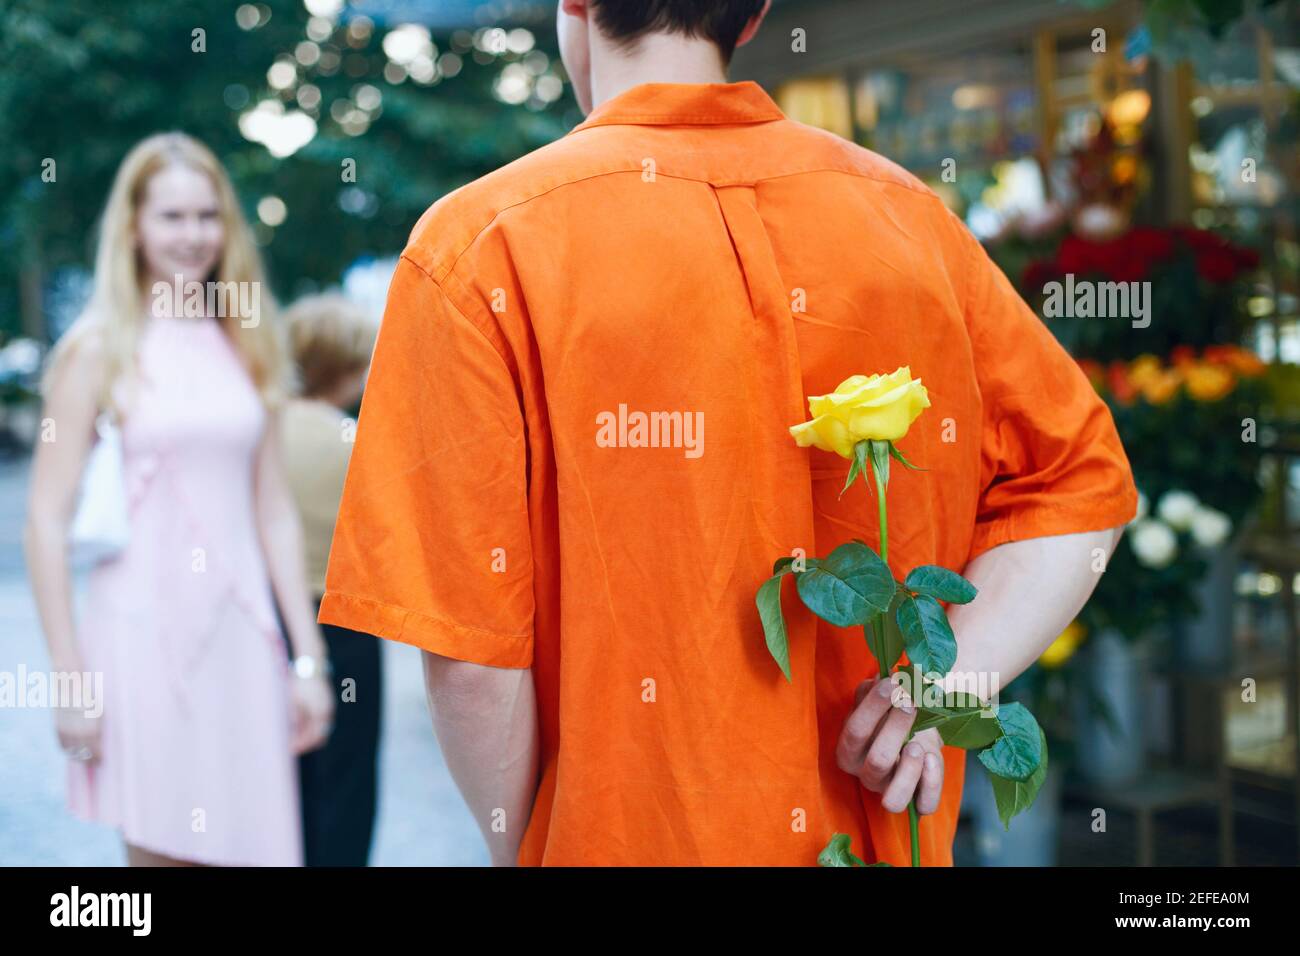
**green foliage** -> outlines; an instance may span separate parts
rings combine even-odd
[[[271,280],[278,297],[337,282],[344,268],[361,255],[395,255],[426,208],[445,193],[561,135],[577,116],[567,98],[539,112],[499,102],[492,94],[492,84],[510,53],[482,65],[466,54],[460,74],[425,88],[408,79],[397,87],[383,80],[382,26],[363,42],[349,44],[340,32],[328,40],[343,56],[341,67],[327,75],[320,64],[299,68],[301,79],[321,89],[318,136],[290,158],[276,159],[261,145],[244,140],[237,125],[240,112],[279,94],[267,87],[267,69],[303,41],[308,14],[300,0],[264,0],[272,15],[262,26],[246,31],[235,22],[235,5],[206,0],[192,5],[143,0],[118,5],[82,0],[7,0],[0,13],[0,193],[0,315],[9,317],[0,337],[17,330],[19,271],[41,278],[63,265],[90,266],[95,225],[117,166],[131,146],[151,133],[180,128],[205,142],[227,166],[249,219],[259,198],[274,194],[285,201],[289,217],[273,231],[261,228]],[[329,107],[364,82],[381,89],[382,109],[362,136],[350,136],[330,116]],[[368,197],[363,214],[344,211],[339,195],[351,187]],[[553,25],[532,26],[540,49],[554,57]],[[356,184],[342,182],[341,163],[346,157],[356,160]],[[42,160],[49,157],[57,162],[57,181],[41,182]],[[205,29],[206,52],[192,52],[191,30]],[[450,47],[448,36],[434,36],[440,51]]]
[[[887,610],[894,592],[895,583],[889,568],[873,550],[858,542],[849,542],[837,548],[817,566],[797,575],[798,592],[805,605],[816,614],[837,627],[863,626],[875,614]]]
[[[904,581],[904,585],[912,591],[943,601],[960,604],[966,604],[973,600],[978,593],[976,588],[959,574],[935,565],[922,565],[909,572]]]
[[[1040,763],[1026,780],[1018,780],[991,773],[990,778],[998,812],[1005,829],[1009,830],[1011,818],[1030,807],[1033,803],[1046,777],[1048,765],[1048,752],[1045,734],[1039,729],[1039,736],[1042,758]]]
[[[996,776],[1019,781],[1028,780],[1043,762],[1043,735],[1033,715],[1022,704],[1014,702],[1000,707],[997,719],[1002,733],[992,745],[980,751],[977,757],[988,771]]]
[[[769,651],[782,670],[787,680],[791,681],[787,632],[781,606],[781,582],[789,570],[788,564],[761,586],[757,594],[756,600]]]
[[[892,865],[884,861],[868,864],[851,852],[851,838],[848,834],[836,833],[818,856],[818,865],[825,867],[840,867],[889,866]]]
[[[944,609],[937,601],[927,595],[905,596],[897,608],[897,621],[902,634],[909,659],[925,673],[946,674],[955,661],[957,649],[956,642]]]

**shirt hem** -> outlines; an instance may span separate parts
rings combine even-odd
[[[317,621],[321,624],[331,624],[417,647],[428,652],[467,662],[497,667],[519,669],[531,667],[534,647],[530,635],[510,635],[442,620],[408,609],[326,589],[321,601]]]
[[[1111,507],[1082,509],[1071,507],[1063,507],[1047,502],[1019,508],[1002,517],[977,527],[968,554],[967,563],[998,545],[1034,538],[1104,530],[1127,524],[1135,517],[1137,505],[1136,491]]]

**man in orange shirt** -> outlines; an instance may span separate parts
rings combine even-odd
[[[828,453],[797,447],[788,428],[807,419],[806,395],[829,392],[844,378],[907,366],[928,385],[932,406],[901,444],[918,471],[890,486],[890,558],[896,574],[926,562],[963,570],[981,594],[949,614],[960,647],[955,672],[994,674],[1004,685],[1032,663],[1081,608],[1138,500],[1112,419],[1084,376],[955,216],[915,177],[867,150],[787,119],[758,85],[725,81],[731,50],[752,36],[767,8],[763,0],[562,0],[558,16],[561,53],[587,120],[560,140],[436,202],[417,224],[396,270],[372,365],[330,559],[320,620],[422,647],[431,712],[449,766],[498,864],[812,865],[834,831],[847,833],[864,859],[909,862],[907,800],[917,799],[922,865],[949,865],[966,756],[926,730],[904,746],[914,715],[873,690],[877,669],[860,632],[836,629],[787,601],[792,684],[769,657],[753,598],[778,556],[824,554],[853,537],[878,542],[874,499],[857,487],[839,499],[848,463]]]

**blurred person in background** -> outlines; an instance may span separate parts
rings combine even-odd
[[[103,713],[98,719],[72,709],[55,710],[59,742],[68,755],[68,806],[76,816],[118,828],[131,865],[301,865],[302,848],[294,754],[320,746],[328,735],[333,707],[323,640],[309,605],[299,522],[281,465],[274,418],[292,382],[292,368],[258,257],[226,172],[208,148],[182,133],[149,136],[129,151],[117,173],[101,220],[91,303],[53,350],[43,384],[45,433],[35,447],[25,539],[26,557],[39,615],[55,671],[103,674]],[[102,411],[118,417],[130,534],[124,549],[90,570],[82,615],[76,617],[67,543],[81,481]],[[220,315],[207,294],[182,306],[171,289],[191,283],[235,283],[252,305],[246,313]],[[277,601],[296,655],[292,668],[277,624]]]
[[[352,445],[355,422],[348,414],[360,400],[378,327],[360,307],[336,293],[298,299],[284,314],[300,383],[300,393],[286,404],[280,423],[286,473],[303,525],[309,583],[317,609],[324,591],[327,560]],[[368,860],[377,802],[377,762],[381,715],[382,680],[380,642],[376,637],[328,624],[322,627],[332,668],[338,706],[333,731],[325,746],[299,758],[305,862],[309,866],[365,866]]]

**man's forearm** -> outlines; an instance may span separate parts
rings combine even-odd
[[[1002,544],[980,555],[966,567],[963,575],[980,590],[975,600],[968,605],[953,605],[947,613],[959,646],[953,675],[974,675],[979,679],[996,682],[988,687],[991,694],[1006,686],[1030,666],[1078,614],[1099,581],[1102,573],[1123,533],[1123,526],[1107,530],[1036,538]],[[961,689],[954,679],[949,688]]]
[[[436,735],[453,778],[485,838],[494,865],[514,865],[537,791],[539,758],[536,703],[531,669],[496,668],[454,660],[427,652],[423,655],[427,697]]]

